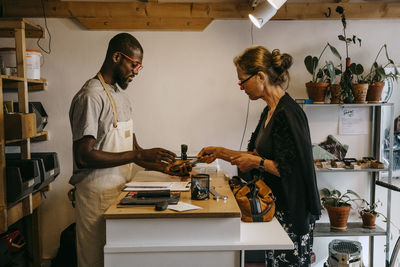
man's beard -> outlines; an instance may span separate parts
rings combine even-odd
[[[128,86],[128,78],[125,78],[122,72],[119,68],[116,68],[114,72],[114,79],[121,89],[125,90]]]

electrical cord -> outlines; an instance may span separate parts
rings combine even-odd
[[[239,151],[241,151],[243,142],[247,127],[249,112],[250,98],[248,98],[247,109],[246,115],[245,124],[242,137],[241,139]],[[251,37],[251,44],[252,46],[254,42],[253,31],[253,23],[250,23],[251,25],[250,33]]]
[[[47,54],[50,54],[51,52],[51,40],[52,38],[50,32],[48,28],[46,15],[45,13],[45,9],[44,5],[43,0],[41,0],[41,3],[43,14],[44,19],[45,23],[45,27],[48,33],[49,37],[48,50],[44,49],[40,44],[41,37],[37,40],[37,44],[40,49]]]

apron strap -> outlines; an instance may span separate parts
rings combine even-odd
[[[103,87],[106,92],[109,99],[111,103],[113,111],[113,127],[116,128],[117,128],[117,116],[115,104],[111,95],[107,87],[103,78],[103,77],[99,71],[97,74],[97,75]]]

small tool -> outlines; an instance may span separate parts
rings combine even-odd
[[[181,144],[181,159],[183,160],[187,160],[187,156],[188,146],[185,144]]]
[[[216,193],[215,186],[211,186],[209,192],[210,190],[211,195],[212,193],[214,197],[212,197],[216,200],[221,199],[225,200],[229,197],[222,195],[220,195],[217,191]]]

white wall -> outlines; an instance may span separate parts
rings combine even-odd
[[[144,46],[144,69],[127,90],[134,105],[136,135],[140,144],[146,148],[161,146],[178,152],[182,143],[188,144],[190,154],[195,154],[205,145],[219,145],[234,149],[239,148],[246,115],[247,97],[237,86],[237,76],[231,59],[251,44],[250,23],[246,21],[215,21],[202,32],[132,32]],[[42,74],[48,81],[48,91],[30,94],[30,99],[42,102],[49,115],[48,130],[50,134],[50,141],[32,145],[32,151],[57,151],[61,162],[61,174],[53,184],[41,208],[44,258],[55,257],[59,243],[59,233],[74,220],[73,211],[66,194],[70,188],[68,181],[72,171],[72,144],[68,116],[70,101],[86,80],[96,74],[104,58],[109,39],[120,31],[87,31],[69,19],[48,19],[52,40],[52,54],[44,56]],[[309,54],[318,55],[327,41],[344,53],[344,45],[336,39],[341,32],[341,23],[337,21],[270,21],[261,30],[253,29],[254,44],[261,44],[270,49],[278,48],[294,57],[294,64],[291,70],[291,84],[288,92],[295,98],[306,98],[305,84],[310,78],[303,64],[304,57]],[[348,21],[348,32],[363,39],[362,48],[354,46],[350,47],[350,57],[355,61],[370,65],[382,43],[388,44],[391,56],[396,62],[400,62],[400,29],[400,20],[380,20],[376,21]],[[320,142],[330,133],[337,135],[337,120],[328,111],[309,113],[313,142]],[[348,176],[326,175],[318,178],[320,185],[359,190],[363,194],[367,194],[366,179],[361,175]],[[340,141],[351,145],[349,153],[358,156],[365,156],[365,147],[369,139],[365,137],[338,137]],[[261,101],[251,102],[245,146],[264,106]],[[319,267],[327,257],[327,246],[330,239],[317,237],[315,243]],[[380,264],[375,266],[382,266],[384,257],[382,245],[376,245],[376,254]],[[26,48],[37,49],[36,40],[29,40]],[[0,40],[0,46],[12,45],[11,40]],[[5,99],[16,99],[16,94],[8,94]],[[226,164],[227,171],[232,174],[235,169]],[[32,19],[37,23],[44,25],[42,19]],[[47,39],[40,42],[44,47],[47,43]],[[381,200],[386,201],[384,189]],[[398,203],[400,195],[393,194]],[[328,220],[325,213],[322,220]],[[399,213],[396,218],[399,223]]]

